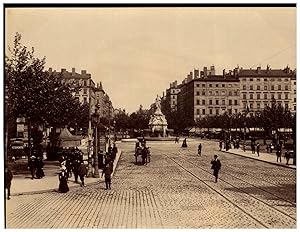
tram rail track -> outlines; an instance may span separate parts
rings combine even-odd
[[[250,211],[250,214],[244,206],[244,208],[235,203],[234,200],[224,194],[218,189],[213,187],[209,184],[193,171],[189,168],[185,167],[178,159],[179,159],[183,160],[189,164],[193,164],[192,165],[199,170],[199,169],[203,172],[208,173],[206,174],[212,175],[213,174],[200,166],[194,163],[193,163],[182,157],[177,157],[175,158],[170,156],[166,154],[163,155],[188,173],[210,189],[215,192],[229,202],[235,207],[237,208],[250,217],[258,223],[265,228],[274,228],[272,224],[268,223],[266,223],[257,216],[252,214]],[[234,189],[236,189],[238,193],[247,194],[245,195],[249,197],[260,204],[261,204],[270,209],[277,217],[278,218],[285,218],[291,222],[292,223],[296,225],[296,218],[281,210],[273,206],[261,199],[240,189],[240,188],[225,180],[223,179],[225,178],[220,178],[221,181],[230,186]],[[268,193],[279,199],[295,206],[295,204],[294,203],[281,198],[271,193]],[[251,184],[245,181],[244,181],[245,183],[249,184]],[[233,177],[237,179],[239,179],[234,176]],[[252,186],[256,187],[255,185]],[[262,191],[264,191],[263,188]]]
[[[240,178],[235,175],[231,174],[227,172],[223,174],[225,174],[241,181],[249,185],[267,193],[283,201],[287,202],[293,206],[297,207],[296,206],[296,203],[293,202],[289,200],[283,198],[274,193],[264,189],[264,188],[259,187],[247,181]],[[186,160],[185,161],[190,163],[197,167],[202,169],[204,171],[211,174],[212,173],[202,168],[201,166],[194,163],[182,157],[179,158]],[[277,187],[280,187],[280,185],[272,183],[268,181],[260,179],[260,181],[273,185]],[[221,180],[225,181],[224,178],[218,178]],[[250,174],[243,172],[243,174],[248,175]],[[258,178],[252,175],[249,176],[253,176],[252,177],[257,179]],[[234,169],[230,168],[229,169],[234,171]],[[200,160],[201,164],[202,163],[204,162]],[[228,169],[228,167],[225,168]]]

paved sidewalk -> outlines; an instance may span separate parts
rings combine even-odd
[[[58,174],[60,171],[60,169],[58,161],[48,161],[50,162],[45,161],[44,172],[46,176],[41,179],[31,179],[30,171],[24,174],[14,175],[13,178],[11,188],[11,195],[13,196],[18,195],[22,195],[40,193],[54,191],[58,191],[59,182],[58,178]],[[85,177],[85,184],[87,185],[96,184],[104,182],[104,177],[101,177],[102,171],[103,170],[99,170],[100,178],[89,178]],[[77,187],[80,187],[80,184],[76,183],[75,184],[74,175],[69,179],[68,185],[70,189]],[[114,162],[113,172],[112,175],[113,175],[119,159],[121,152],[119,149]]]
[[[284,158],[284,154],[281,158],[281,164],[280,162],[276,162],[277,158],[275,153],[271,153],[261,152],[260,153],[259,157],[255,151],[255,154],[253,154],[250,150],[246,150],[245,152],[241,149],[231,149],[227,151],[226,152],[223,148],[222,151],[223,152],[228,153],[240,156],[245,157],[252,159],[258,160],[276,165],[283,166],[289,168],[296,169],[296,165],[293,165],[293,159],[292,157],[289,161],[289,165],[286,165],[286,159]]]

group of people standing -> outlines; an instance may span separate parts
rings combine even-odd
[[[87,170],[83,160],[83,156],[80,150],[76,148],[73,148],[68,151],[64,151],[59,158],[60,165],[61,169],[59,175],[59,192],[64,193],[68,192],[69,190],[68,183],[68,179],[72,177],[72,173],[74,174],[74,178],[76,183],[78,183],[78,176],[80,179],[81,183],[80,183],[83,188],[85,186],[84,179],[85,175],[87,174]]]
[[[64,193],[69,192],[68,181],[71,177],[73,172],[75,183],[78,183],[78,178],[80,178],[80,183],[81,187],[85,187],[85,177],[87,174],[87,167],[84,163],[82,154],[80,150],[76,149],[71,149],[70,152],[66,152],[61,155],[59,159],[61,170],[59,174],[59,192]],[[99,159],[98,164],[99,169],[103,169],[102,178],[104,174],[106,190],[111,189],[111,175],[113,171],[113,164],[117,154],[118,150],[114,143],[113,147],[110,146],[104,157],[101,151],[97,154]]]
[[[31,175],[31,179],[33,180],[35,178],[39,179],[44,177],[45,176],[43,168],[44,166],[43,158],[42,156],[38,156],[36,152],[34,150],[33,153],[29,158],[28,161],[28,168],[30,169]]]

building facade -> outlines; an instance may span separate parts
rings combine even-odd
[[[230,70],[227,74],[223,69],[223,75],[215,75],[215,70],[213,65],[209,73],[205,67],[203,71],[194,70],[194,73],[191,71],[178,87],[177,82],[171,83],[170,87],[167,91],[168,102],[172,105],[171,92],[174,88],[175,83],[178,90],[176,98],[178,111],[183,118],[191,124],[199,118],[207,116],[219,115],[226,112],[230,114],[244,113],[249,111],[250,115],[254,115],[255,112],[263,110],[266,106],[271,105],[273,98],[278,103],[292,112],[296,112],[296,72],[287,67],[283,69],[271,69],[268,65],[266,69],[259,67],[256,69],[248,69],[236,68],[232,71]]]
[[[193,120],[195,121],[199,118],[207,116],[219,115],[228,112],[229,114],[238,113],[240,110],[240,92],[239,90],[240,86],[238,77],[236,76],[225,74],[227,75],[212,75],[205,77],[197,78],[182,84],[180,92],[178,95],[178,108],[180,112],[184,114],[189,120]]]
[[[175,82],[170,83],[170,87],[167,89],[166,90],[166,94],[165,99],[168,105],[171,110],[172,111],[177,110],[177,98],[179,91],[180,93],[180,89],[177,85],[177,81],[173,81]]]
[[[287,67],[284,69],[271,69],[268,65],[266,69],[261,69],[261,67],[257,67],[257,69],[236,69],[240,80],[241,103],[241,107],[244,111],[248,107],[250,114],[254,115],[254,112],[263,110],[266,106],[270,105],[273,99],[280,104],[285,108],[294,111],[296,102],[295,101],[296,85],[296,78],[295,73]]]

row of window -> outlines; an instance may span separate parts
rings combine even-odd
[[[216,95],[217,96],[221,95],[224,96],[226,95],[226,91],[224,90],[222,91],[208,91],[208,95],[212,96]],[[231,96],[237,96],[239,95],[238,91],[228,91],[228,95]],[[203,96],[207,95],[206,94],[206,91],[202,91],[201,94]],[[200,91],[196,91],[196,96],[200,96]]]
[[[254,109],[256,105],[256,109],[262,109],[268,106],[269,103],[265,103],[258,102],[254,103],[249,103],[249,107],[250,109]],[[283,103],[277,102],[280,105],[285,106],[283,107],[287,108],[289,107],[289,103],[287,102],[281,102]],[[243,108],[246,109],[247,107],[247,103],[243,103]]]
[[[215,105],[225,105],[226,103],[225,99],[221,100],[217,99],[213,99],[215,100],[214,104],[215,102]],[[238,100],[234,100],[234,101],[230,99],[228,101],[228,105],[238,105]],[[208,105],[213,105],[213,100],[211,99],[208,100]],[[196,105],[200,105],[200,101],[198,98],[196,101]],[[202,105],[206,105],[206,100],[203,99],[202,101]]]
[[[287,93],[283,94],[281,93],[277,93],[277,97],[276,99],[283,99],[283,96],[285,100],[289,99],[289,94]],[[276,93],[267,94],[269,93],[264,93],[263,95],[263,99],[269,99],[268,96],[269,94],[270,98],[271,99],[275,99],[275,94]],[[255,100],[256,99],[262,99],[262,94],[258,93],[257,92]],[[249,99],[254,99],[254,94],[252,93],[249,94]],[[243,98],[244,100],[248,99],[246,93],[243,93]]]
[[[225,110],[223,109],[216,108],[212,109],[213,108],[209,109],[208,110],[208,114],[213,115],[213,114],[218,115],[221,113],[222,114],[223,114]],[[201,110],[202,110],[202,115],[206,115],[206,109],[200,109],[196,109],[196,114],[199,115],[200,115]],[[233,109],[235,110],[229,109],[228,108],[228,113],[230,114],[234,113],[238,113],[238,109]]]
[[[283,81],[287,82],[290,80],[287,78],[282,79],[280,78],[275,78],[277,79],[273,78],[268,78],[270,79],[266,78],[263,78],[263,81],[267,82],[268,80],[272,81],[276,81],[275,80],[280,82]],[[255,78],[249,78],[249,81],[255,81],[253,80],[260,81],[261,81],[262,78],[258,78],[254,79]],[[242,78],[242,81],[247,81],[247,78]]]
[[[271,85],[271,89],[269,90],[283,90],[282,86],[281,85],[275,86],[276,85]],[[257,85],[256,88],[256,90],[261,90],[261,86],[259,85]],[[285,85],[284,88],[284,90],[289,90],[289,86],[287,85]],[[249,88],[249,90],[254,90],[253,85],[250,85]],[[264,85],[266,86],[263,86],[263,90],[268,90],[268,86]],[[245,85],[243,85],[243,90],[247,90],[247,86]]]
[[[224,84],[196,84],[196,87],[200,87],[204,88],[208,87],[211,88],[215,88],[213,87],[217,88],[222,87],[220,88],[229,87],[238,87],[238,84],[227,84],[227,86]]]

